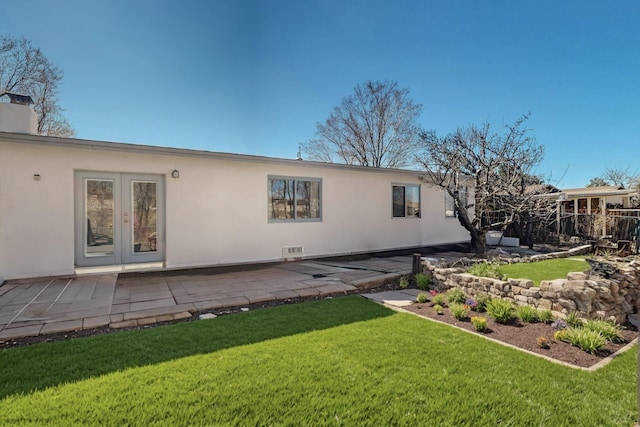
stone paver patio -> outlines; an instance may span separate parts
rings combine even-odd
[[[191,317],[195,313],[300,297],[325,296],[353,291],[364,285],[382,284],[398,276],[411,272],[412,256],[375,257],[354,261],[305,261],[247,268],[241,271],[222,272],[197,270],[144,273],[111,274],[14,280],[0,285],[0,342],[17,338],[103,327],[121,328]]]

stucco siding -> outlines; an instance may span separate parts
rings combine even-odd
[[[166,215],[166,268],[219,265],[280,260],[282,247],[303,245],[305,257],[354,253],[468,241],[468,235],[454,218],[445,218],[443,193],[420,182],[417,173],[397,171],[370,171],[362,168],[330,167],[308,162],[256,160],[250,157],[201,156],[197,153],[138,151],[102,143],[97,147],[80,144],[25,143],[0,136],[0,277],[9,278],[72,274],[75,268],[74,251],[75,217],[74,171],[91,171],[163,175],[165,183]],[[312,222],[269,222],[268,217],[268,176],[315,178],[321,179],[321,220]],[[421,218],[392,218],[392,184],[421,184]],[[173,169],[180,171],[180,178],[171,178]],[[34,174],[40,174],[40,180],[34,180]]]

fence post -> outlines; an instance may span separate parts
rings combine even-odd
[[[417,274],[422,273],[421,257],[421,253],[414,253],[413,256],[412,272],[414,275]]]

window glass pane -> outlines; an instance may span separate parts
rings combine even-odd
[[[405,186],[393,186],[393,217],[405,217]]]
[[[319,195],[320,187],[320,183],[316,181],[296,181],[296,219],[320,218],[320,200]]]
[[[293,219],[294,180],[277,179],[270,179],[269,211],[269,219]]]
[[[453,197],[445,190],[444,194],[445,202],[445,217],[455,217],[456,215],[455,209],[455,205]]]
[[[156,182],[132,181],[132,203],[133,213],[132,234],[134,238],[133,245],[133,252],[153,252],[157,251],[157,241],[156,218],[157,211],[156,204]]]
[[[113,236],[114,210],[114,182],[110,180],[86,179],[86,201],[85,212],[87,224],[86,233],[86,237],[85,256],[104,256],[113,254],[114,248]]]
[[[406,196],[406,213],[407,217],[420,217],[420,197],[419,186],[415,185],[405,186]]]

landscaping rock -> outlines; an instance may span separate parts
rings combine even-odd
[[[550,309],[556,312],[565,314],[576,310],[581,317],[597,317],[596,311],[603,312],[607,318],[613,316],[620,322],[624,322],[627,316],[640,311],[640,261],[634,259],[621,266],[601,261],[590,262],[590,265],[595,266],[595,271],[568,273],[567,278],[540,282],[540,287],[534,287],[532,281],[523,279],[510,279],[506,281],[482,277],[477,277],[453,268],[441,268],[429,263],[422,263],[426,270],[432,274],[435,286],[441,290],[457,287],[468,295],[476,295],[480,293],[486,293],[492,296],[528,304],[541,309]],[[558,252],[547,255],[530,256],[529,261],[564,257],[587,253],[590,246],[586,245],[566,252]]]

